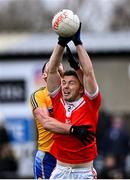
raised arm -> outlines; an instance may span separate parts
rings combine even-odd
[[[84,77],[84,87],[87,91],[88,93],[93,95],[94,94],[95,94],[98,88],[98,87],[95,76],[93,66],[90,58],[87,52],[84,47],[80,38],[80,34],[81,24],[80,27],[76,34],[74,35],[73,40],[74,44],[75,44],[79,59],[80,63],[81,66],[83,71]]]
[[[84,75],[84,88],[86,89],[89,94],[94,94],[97,90],[98,86],[96,80],[93,67],[92,63],[84,47],[82,46],[84,45],[80,45],[76,46],[76,47],[80,63],[82,67]]]
[[[49,63],[49,70],[47,80],[47,85],[49,92],[53,92],[54,91],[60,86],[61,80],[60,76],[58,72],[58,68],[60,64],[62,57],[63,57],[64,47],[61,46],[57,44],[50,58]]]
[[[81,83],[82,85],[83,83],[83,72],[79,63],[77,59],[76,60],[72,53],[68,45],[66,45],[66,53],[68,62],[70,66],[71,67],[75,70]]]
[[[60,37],[59,35],[58,39],[58,43],[54,49],[49,61],[49,71],[47,81],[47,86],[50,93],[54,92],[59,86],[60,86],[61,82],[60,74],[58,73],[58,69],[60,65],[60,63],[62,59],[64,51],[64,49],[66,45],[71,39],[72,38],[68,38]]]

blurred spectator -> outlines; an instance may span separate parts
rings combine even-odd
[[[111,154],[107,154],[104,158],[104,166],[100,174],[100,178],[107,179],[124,179],[126,177],[124,169],[121,168],[118,162],[118,160],[115,156]]]
[[[16,172],[18,167],[17,162],[13,153],[13,151],[10,144],[7,130],[6,129],[4,123],[4,119],[2,115],[0,113],[0,178],[6,179],[9,178],[7,179],[17,178]]]
[[[112,119],[111,126],[106,132],[104,135],[103,144],[103,150],[105,155],[109,154],[113,154],[113,155],[118,157],[121,162],[128,154],[130,149],[129,144],[130,140],[126,127],[125,129],[124,120],[121,116],[114,116]]]
[[[5,144],[9,143],[9,139],[7,131],[5,127],[4,122],[5,121],[3,116],[0,112],[0,150],[2,145],[3,146]]]
[[[94,162],[94,166],[95,166],[98,173],[98,177],[99,176],[101,172],[104,165],[103,158],[103,140],[105,132],[110,128],[111,123],[110,119],[111,121],[111,115],[105,111],[103,110],[102,109],[99,113],[99,118],[97,128],[96,134],[97,140],[98,158],[97,156],[97,158]]]
[[[127,179],[130,179],[130,152],[129,154],[126,158],[126,160],[125,171],[127,175]]]
[[[124,125],[124,120],[122,116],[113,116],[111,123],[111,125],[105,133],[102,140],[102,145],[103,143],[102,149],[104,157],[104,167],[101,173],[102,178],[116,178],[120,179],[121,178],[125,178],[125,164],[127,155],[129,154],[130,148],[129,146],[130,140],[127,130]]]
[[[130,140],[127,129],[126,128],[124,123],[125,121],[123,117],[123,116],[116,115],[112,116],[112,115],[105,112],[106,111],[101,111],[99,115],[99,121],[97,129],[97,140],[99,156],[98,157],[94,163],[96,168],[98,172],[98,178],[103,178],[108,179],[106,178],[116,179],[129,178],[130,173],[128,173],[129,171],[129,162],[130,158],[127,158],[130,156],[129,151],[130,153]]]
[[[10,179],[14,178],[17,178],[17,174],[16,173],[18,166],[17,167],[17,162],[14,155],[12,150],[9,144],[5,144],[5,146],[4,144],[0,150],[0,178],[6,179],[9,178],[7,179],[12,178]]]
[[[103,143],[103,138],[106,131],[110,128],[111,123],[110,119],[111,121],[111,117],[110,114],[109,114],[103,110],[101,111],[100,111],[99,115],[99,119],[97,129],[96,135],[97,137],[97,141],[98,153],[101,155],[103,152],[103,145],[102,141]]]

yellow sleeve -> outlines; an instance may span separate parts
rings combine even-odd
[[[44,107],[42,106],[46,107],[46,93],[44,93],[44,89],[39,89],[39,90],[33,93],[30,98],[30,102],[33,110],[37,108],[38,107]]]

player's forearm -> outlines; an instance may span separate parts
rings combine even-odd
[[[81,68],[77,70],[76,69],[76,73],[79,79],[81,84],[83,84],[83,72]]]
[[[34,110],[34,114],[37,119],[38,119],[41,124],[42,124],[43,128],[49,131],[56,133],[69,134],[70,129],[71,125],[62,123],[54,118],[50,117],[46,108],[38,108]]]
[[[67,134],[69,134],[71,125],[63,123],[62,123],[59,121],[51,117],[48,117],[48,118],[44,120],[44,128],[49,131],[56,133]]]
[[[58,68],[60,64],[60,62],[63,56],[64,48],[61,46],[57,44],[50,58],[49,63],[49,73],[53,73],[59,70],[58,69]]]
[[[84,87],[88,92],[88,93],[92,94],[95,93],[96,89],[97,91],[97,84],[93,68],[93,66],[88,54],[87,53],[85,49],[82,45],[79,45],[75,48],[77,48],[78,56],[79,56],[79,60],[83,70],[84,76]]]
[[[57,45],[54,50],[49,61],[49,71],[47,79],[47,87],[49,92],[53,92],[54,91],[59,87],[61,83],[61,79],[59,73],[58,74],[58,70],[60,63],[61,59],[62,59],[64,48],[62,46],[58,45]]]
[[[84,47],[81,45],[77,45],[79,46],[76,46],[77,51],[80,63],[82,67],[83,71],[85,75],[90,75],[88,74],[92,73],[93,69],[92,63],[89,56],[86,51]]]

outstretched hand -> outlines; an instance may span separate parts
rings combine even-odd
[[[58,44],[62,46],[63,47],[65,47],[72,39],[72,37],[65,37],[59,36],[58,39]]]
[[[59,36],[58,39],[58,44],[62,46],[63,47],[64,47],[72,40],[74,42],[75,46],[82,44],[81,38],[80,37],[81,27],[81,23],[80,21],[80,25],[78,30],[74,35],[69,37],[65,37]]]
[[[82,145],[86,145],[92,143],[96,135],[94,134],[96,133],[94,133],[89,130],[89,129],[92,127],[88,125],[84,125],[76,126],[72,125],[70,129],[70,134],[74,135],[76,137],[84,144]]]
[[[75,46],[82,44],[81,37],[80,39],[81,26],[81,21],[80,24],[78,31],[73,35],[75,36],[72,36],[72,41],[74,42]]]
[[[76,70],[80,69],[79,63],[74,57],[68,45],[66,45],[66,51],[67,59],[71,67]]]

